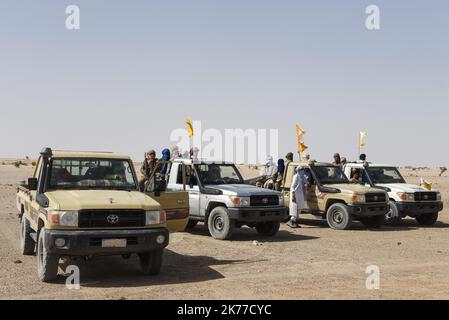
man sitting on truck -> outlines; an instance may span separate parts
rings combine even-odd
[[[143,191],[145,190],[145,185],[149,180],[156,166],[157,160],[156,156],[156,152],[153,150],[151,150],[145,153],[145,159],[142,166],[140,170],[142,177],[139,183],[140,190]]]
[[[362,183],[361,174],[359,170],[357,169],[352,169],[351,177],[350,182],[354,184],[360,184]]]

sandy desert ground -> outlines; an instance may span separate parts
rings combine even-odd
[[[293,230],[283,225],[277,237],[267,239],[257,235],[255,231],[246,228],[236,231],[233,241],[218,241],[211,238],[204,226],[200,225],[191,232],[173,234],[165,254],[162,272],[158,277],[141,276],[137,259],[124,260],[120,257],[107,257],[80,263],[81,275],[81,290],[68,290],[64,284],[66,279],[61,276],[56,283],[46,284],[39,282],[36,275],[36,258],[32,256],[22,256],[19,252],[19,225],[15,204],[16,187],[19,181],[27,178],[32,172],[31,162],[27,161],[28,165],[16,168],[10,160],[0,160],[0,299],[334,299],[449,299],[449,174],[438,177],[439,169],[404,169],[403,173],[408,181],[416,184],[421,176],[433,182],[434,187],[442,191],[445,209],[434,227],[419,227],[413,219],[406,219],[400,227],[384,227],[378,230],[367,230],[357,223],[350,231],[337,231],[329,229],[325,222],[308,217],[302,220],[302,228]],[[365,286],[366,277],[365,270],[368,265],[379,265],[381,274],[380,290],[367,290]],[[255,169],[245,168],[244,174],[248,177],[258,174]]]

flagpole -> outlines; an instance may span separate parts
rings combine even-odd
[[[361,135],[359,131],[358,140],[358,157],[356,158],[360,159],[361,149],[360,144],[361,140],[360,142]]]

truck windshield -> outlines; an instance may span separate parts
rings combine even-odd
[[[315,166],[313,170],[317,178],[321,184],[330,184],[349,183],[349,182],[343,171],[338,167],[336,166]]]
[[[401,183],[405,183],[404,179],[397,168],[393,167],[367,167],[366,170],[373,184],[378,184]]]
[[[132,168],[128,160],[116,159],[77,158],[57,158],[50,161],[49,176],[49,182],[48,189],[54,190],[61,189],[106,189],[129,190],[136,189],[136,184]]]
[[[200,180],[203,185],[208,185],[231,184],[243,184],[243,179],[236,167],[232,164],[200,164],[195,166],[198,176]]]

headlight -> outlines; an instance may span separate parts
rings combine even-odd
[[[49,211],[48,214],[48,220],[51,225],[60,226],[64,226],[77,227],[78,225],[78,211]]]
[[[362,203],[366,202],[365,199],[365,195],[354,194],[353,196],[352,194],[352,198],[351,198],[353,202],[358,203]]]
[[[231,201],[234,206],[250,206],[250,198],[248,197],[231,196],[229,197]]]
[[[401,192],[397,193],[398,197],[403,201],[414,201],[415,199],[414,193],[406,193]]]
[[[282,206],[284,205],[284,198],[281,194],[279,197],[279,205]]]
[[[145,216],[145,223],[146,225],[161,224],[166,222],[166,215],[165,211],[161,210],[163,211],[146,211]]]

